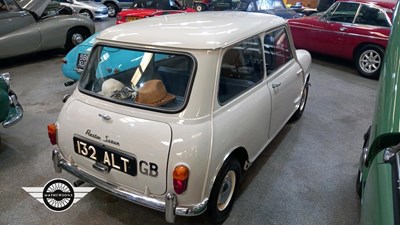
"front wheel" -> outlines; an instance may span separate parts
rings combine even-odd
[[[113,3],[107,3],[105,4],[108,9],[108,16],[111,17],[115,17],[119,11],[119,10],[118,6]]]
[[[65,47],[68,52],[70,50],[81,43],[87,38],[89,37],[89,32],[82,28],[73,28],[67,32],[67,37]]]
[[[240,164],[237,159],[232,158],[228,158],[224,163],[215,181],[211,192],[207,210],[208,210],[209,217],[211,224],[218,224],[223,222],[229,215],[232,209],[236,194],[239,186],[239,182],[241,177],[241,168]]]
[[[374,45],[369,44],[362,47],[356,52],[355,59],[356,68],[361,75],[365,77],[375,79],[379,78],[381,66],[382,66],[384,54],[384,51],[382,47],[375,45]]]

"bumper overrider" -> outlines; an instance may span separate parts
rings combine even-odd
[[[2,123],[3,127],[6,128],[11,126],[15,124],[21,120],[23,116],[23,109],[22,105],[18,102],[17,96],[13,90],[9,90],[9,99],[11,108],[8,116]]]
[[[62,169],[63,169],[77,177],[82,180],[102,190],[112,194],[118,197],[131,202],[153,209],[163,212],[165,212],[165,218],[168,223],[173,223],[175,219],[175,215],[184,216],[194,216],[202,214],[206,210],[207,206],[207,199],[201,203],[192,206],[178,207],[177,204],[177,197],[174,193],[170,192],[166,193],[164,199],[160,199],[152,197],[145,196],[141,194],[133,193],[131,191],[107,182],[93,176],[67,160],[60,151],[58,148],[53,150],[52,157],[54,168],[57,173],[61,173]]]

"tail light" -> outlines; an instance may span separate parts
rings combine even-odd
[[[56,145],[57,143],[57,126],[54,122],[53,124],[48,124],[48,134],[50,141],[52,145]]]
[[[186,166],[182,165],[175,167],[174,171],[173,172],[173,179],[174,191],[178,194],[180,194],[186,191],[188,182],[189,174],[189,170]]]

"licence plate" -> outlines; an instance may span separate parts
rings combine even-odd
[[[78,55],[77,65],[76,63],[77,68],[82,69],[83,69],[88,59],[88,54],[80,53]]]
[[[129,22],[130,21],[134,21],[138,19],[135,17],[126,17],[126,21]]]
[[[132,156],[125,154],[107,147],[103,145],[94,143],[80,138],[75,137],[73,138],[74,144],[75,152],[80,155],[90,159],[108,167],[110,169],[115,169],[130,175],[136,176],[137,172],[136,168],[136,159]]]

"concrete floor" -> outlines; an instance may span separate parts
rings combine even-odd
[[[305,113],[300,121],[287,125],[261,155],[245,175],[233,211],[224,224],[306,225],[311,224],[320,225],[359,224],[359,203],[355,190],[355,182],[359,155],[362,143],[362,136],[371,122],[377,87],[377,81],[366,79],[359,76],[349,62],[313,55],[313,62],[311,70],[311,87]],[[24,118],[20,123],[7,129],[0,128],[1,143],[0,150],[0,224],[165,224],[163,214],[122,200],[96,189],[65,212],[57,213],[50,211],[20,187],[43,187],[49,180],[60,177],[72,182],[77,179],[66,173],[56,174],[53,169],[51,158],[52,147],[47,136],[47,124],[56,121],[61,108],[63,95],[72,92],[75,87],[64,87],[63,83],[68,80],[62,76],[60,60],[65,53],[56,51],[48,52],[4,60],[0,61],[0,72],[10,72],[12,76],[11,85],[16,92],[25,110]],[[207,224],[207,218],[203,215],[195,218],[177,217],[176,224]],[[114,23],[115,19],[96,23],[97,31]]]

